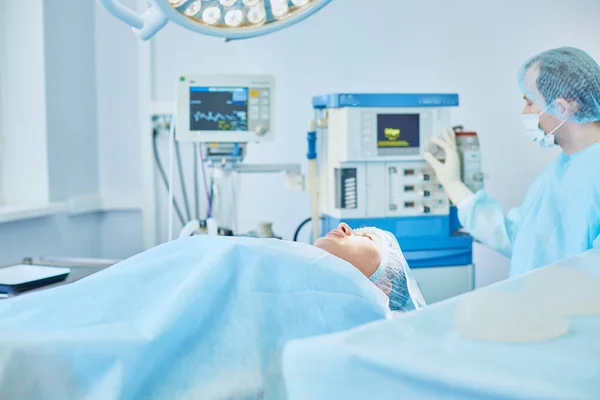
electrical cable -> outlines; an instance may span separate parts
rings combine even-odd
[[[159,155],[157,146],[158,130],[154,128],[153,133],[153,149],[155,161],[160,174],[167,191],[169,193],[170,186]],[[179,206],[176,200],[177,199],[173,199],[173,206],[180,221],[182,225],[185,225],[185,221],[183,215]]]
[[[174,116],[171,114],[171,118],[169,130],[169,175],[168,180],[169,184],[168,203],[169,204],[168,211],[168,240],[169,242],[173,240],[173,231],[174,227],[173,220],[173,208],[172,204],[175,198],[174,195],[174,186],[173,182],[174,176],[174,151],[175,133],[174,135],[175,125]]]
[[[193,148],[194,162],[193,160],[194,170],[194,184],[195,206],[195,219],[200,221],[200,209],[199,188],[199,184],[198,180],[199,176],[198,165],[198,150],[199,144],[194,143]]]
[[[214,198],[214,174],[212,170],[211,169],[210,189],[209,200],[209,204],[211,212],[211,217],[212,215],[212,209]]]
[[[238,182],[238,174],[234,171],[232,171],[230,177],[230,184],[231,196],[233,200],[231,206],[232,220],[231,229],[234,233],[238,232],[238,219],[237,210],[238,200],[237,195],[238,197],[238,192],[237,187],[239,187]]]
[[[205,191],[207,198],[208,203],[207,214],[207,219],[211,217],[212,215],[212,197],[211,199],[212,193],[212,183],[210,193],[208,187],[208,182],[206,174],[205,165],[205,161],[202,153],[202,149],[200,149],[200,154],[201,166]],[[212,175],[211,177],[211,184],[212,182]]]
[[[178,141],[175,141],[175,151],[178,168],[179,175],[181,187],[182,192],[186,211],[187,219],[189,222],[192,218],[188,198],[187,189],[186,187],[181,158],[180,145]]]

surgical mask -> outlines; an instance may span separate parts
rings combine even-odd
[[[540,128],[540,122],[539,120],[540,116],[544,114],[548,108],[547,108],[539,114],[523,114],[521,115],[526,135],[534,142],[539,144],[542,148],[550,148],[556,146],[555,137],[554,133],[561,127],[566,123],[566,120],[561,123],[551,132],[547,134]]]

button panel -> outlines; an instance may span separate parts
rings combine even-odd
[[[271,96],[270,89],[266,88],[252,88],[249,90],[248,123],[248,129],[255,132],[258,136],[260,130],[263,134],[271,130]]]
[[[361,152],[363,157],[369,157],[376,156],[372,149],[374,141],[374,135],[376,135],[376,127],[374,123],[374,114],[371,112],[363,111],[360,118],[361,122],[360,126],[361,128],[361,143],[362,141]]]
[[[447,215],[449,208],[447,196],[437,179],[433,170],[423,161],[415,162],[396,162],[386,163],[386,167],[387,175],[385,212],[387,216]]]

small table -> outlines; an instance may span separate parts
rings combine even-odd
[[[46,257],[37,259],[31,258],[25,258],[22,263],[23,264],[47,267],[58,267],[69,268],[71,271],[65,280],[27,291],[17,294],[17,296],[37,291],[59,286],[77,281],[107,268],[119,262],[121,260],[84,258],[66,258]],[[1,269],[9,266],[0,267]]]

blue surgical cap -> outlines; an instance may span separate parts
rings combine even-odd
[[[582,124],[600,121],[600,66],[590,55],[579,49],[568,47],[563,47],[543,52],[526,61],[521,68],[518,74],[518,79],[520,88],[530,101],[539,106],[548,113],[560,119]],[[556,99],[562,99],[572,102],[576,105],[573,111],[565,114],[564,110],[557,108]]]
[[[381,242],[381,258],[380,263],[377,269],[369,279],[377,286],[383,289],[387,287],[392,290],[388,293],[389,301],[389,306],[391,310],[410,310],[416,308],[416,305],[424,305],[421,294],[416,284],[411,285],[410,270],[397,240],[394,235],[389,232],[374,227],[370,227],[359,230],[377,235]]]

